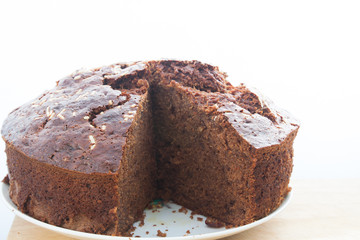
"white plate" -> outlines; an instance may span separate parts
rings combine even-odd
[[[94,239],[103,240],[110,240],[149,239],[153,240],[157,239],[161,240],[176,239],[217,239],[236,234],[264,223],[271,219],[285,208],[288,204],[291,197],[291,193],[288,194],[281,205],[273,212],[269,215],[252,223],[242,226],[228,229],[222,228],[211,228],[206,226],[205,221],[206,217],[199,215],[193,215],[193,219],[190,218],[191,214],[190,210],[186,213],[177,211],[182,207],[173,203],[167,203],[164,207],[160,208],[153,212],[153,210],[145,210],[146,215],[144,226],[139,227],[139,222],[135,223],[136,230],[134,232],[133,238],[101,235],[81,232],[67,229],[48,224],[33,218],[19,211],[9,197],[9,187],[7,184],[1,183],[1,195],[4,202],[8,208],[18,216],[25,220],[38,226],[73,238],[84,240]],[[167,234],[166,238],[157,236],[157,230]],[[198,217],[204,218],[199,222]],[[186,233],[189,229],[190,233]],[[134,236],[139,236],[142,238],[136,237]]]

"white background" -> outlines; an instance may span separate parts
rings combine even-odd
[[[55,81],[82,67],[96,67],[121,61],[168,58],[185,59],[196,59],[216,65],[228,73],[230,81],[234,84],[245,82],[257,88],[279,105],[293,113],[302,123],[294,146],[295,152],[293,178],[311,178],[315,180],[321,178],[358,178],[360,171],[359,83],[360,79],[360,5],[355,1],[249,1],[157,1],[50,1],[8,1],[0,0],[0,123],[4,120],[10,111],[55,85]],[[0,239],[5,239],[13,218],[12,214],[0,202]],[[6,175],[4,144],[0,143],[0,178]]]

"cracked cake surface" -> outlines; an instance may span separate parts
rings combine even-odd
[[[161,60],[143,62],[121,63],[88,70],[80,70],[58,81],[53,89],[46,91],[34,100],[27,103],[12,111],[2,126],[1,134],[6,144],[7,159],[9,170],[10,196],[19,209],[38,219],[56,225],[81,231],[113,235],[126,235],[133,222],[141,218],[143,210],[149,202],[158,197],[176,202],[196,212],[234,226],[244,225],[265,216],[278,207],[283,199],[290,190],[288,184],[292,169],[293,143],[300,125],[288,112],[279,108],[257,91],[242,84],[235,87],[226,80],[227,76],[216,67],[196,61]]]
[[[23,153],[40,161],[49,163],[65,169],[89,173],[94,172],[103,173],[114,172],[118,169],[121,146],[125,143],[126,133],[136,113],[141,96],[114,89],[109,85],[104,85],[104,80],[118,77],[122,74],[130,74],[138,68],[127,67],[123,72],[120,65],[116,65],[112,68],[106,68],[95,71],[84,71],[76,72],[70,76],[60,80],[56,87],[44,93],[34,101],[28,103],[13,111],[3,126],[2,135],[9,142],[21,149]]]

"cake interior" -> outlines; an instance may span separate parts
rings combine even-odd
[[[184,92],[175,86],[160,86],[154,86],[154,105],[153,105],[155,134],[156,156],[158,166],[158,186],[159,196],[167,200],[171,200],[203,215],[212,217],[227,223],[244,224],[252,220],[253,210],[252,195],[253,189],[249,188],[252,179],[253,166],[245,150],[241,145],[241,141],[232,130],[227,128],[225,121],[222,123],[221,117],[215,114],[207,114],[201,109],[193,104],[192,99]]]
[[[115,88],[124,89],[126,86],[128,92],[134,92],[143,82],[145,77],[150,84],[147,94],[148,101],[144,101],[133,122],[133,126],[127,135],[127,143],[119,172],[119,189],[120,193],[119,212],[119,223],[120,229],[124,229],[132,222],[138,220],[145,206],[155,198],[171,200],[200,214],[215,218],[225,223],[240,225],[253,221],[254,212],[253,179],[254,164],[250,156],[249,145],[237,135],[236,131],[227,124],[225,119],[216,113],[211,113],[211,105],[206,108],[207,102],[197,101],[197,96],[205,95],[209,92],[224,92],[226,84],[219,79],[217,83],[209,72],[211,66],[193,64],[188,66],[195,70],[196,74],[178,71],[178,67],[167,63],[161,66],[157,65],[153,69],[163,69],[159,72],[151,72],[151,74],[137,74],[106,83]]]
[[[128,229],[133,223],[141,218],[144,210],[149,203],[156,198],[156,179],[155,179],[157,163],[156,163],[153,140],[153,126],[151,100],[149,92],[147,91],[149,86],[147,81],[143,79],[144,72],[140,72],[132,75],[126,75],[118,79],[105,79],[104,84],[109,85],[114,89],[121,90],[122,94],[127,95],[129,99],[141,99],[138,103],[131,106],[131,110],[136,110],[135,116],[130,127],[122,137],[126,137],[126,142],[122,150],[122,157],[120,161],[120,166],[118,172],[118,191],[119,199],[117,211],[118,217],[118,230],[121,235],[129,235]],[[125,64],[123,67],[127,67]]]
[[[119,206],[118,210],[119,228],[123,235],[134,222],[142,217],[143,212],[145,208],[156,196],[156,179],[153,178],[156,173],[156,164],[153,143],[152,118],[149,94],[146,92],[144,97],[140,102],[137,109],[137,113],[131,126],[126,135],[126,144],[123,150],[123,156],[120,163],[119,173]]]

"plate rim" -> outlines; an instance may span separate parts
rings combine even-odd
[[[82,232],[74,230],[64,228],[46,223],[36,219],[18,210],[16,206],[10,198],[9,193],[9,185],[1,181],[1,198],[6,207],[10,210],[17,216],[28,222],[33,224],[39,227],[44,228],[48,230],[53,231],[59,234],[69,236],[78,239],[79,237],[83,239],[120,240],[143,240],[147,239],[152,240],[168,240],[177,239],[181,240],[194,239],[212,239],[221,238],[237,234],[241,232],[257,226],[262,224],[268,221],[277,215],[285,209],[288,205],[293,195],[292,191],[288,192],[280,206],[268,215],[251,223],[237,227],[232,228],[210,233],[197,234],[184,236],[164,237],[133,237],[113,236],[90,233]]]

